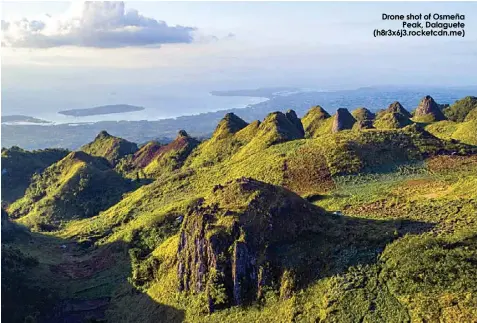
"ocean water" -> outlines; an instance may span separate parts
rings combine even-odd
[[[50,89],[15,90],[2,88],[2,115],[25,115],[49,121],[55,124],[66,123],[76,123],[104,121],[116,121],[125,120],[129,121],[148,120],[156,120],[187,115],[191,115],[234,108],[241,108],[267,100],[266,98],[248,97],[233,97],[213,96],[205,89],[183,89],[179,88],[171,89],[132,88],[116,90],[109,88],[92,88],[73,91]],[[127,104],[144,107],[143,111],[139,111],[82,117],[67,116],[57,113],[63,110],[90,108],[109,104]]]

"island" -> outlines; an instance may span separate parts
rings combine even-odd
[[[82,109],[75,109],[60,111],[57,113],[69,116],[82,117],[98,115],[102,115],[118,113],[123,113],[127,112],[140,111],[146,109],[143,107],[141,107],[124,104],[116,104],[114,105],[107,105],[90,108]]]
[[[36,118],[30,116],[20,115],[9,115],[5,116],[1,116],[1,123],[28,123],[43,124],[50,123],[52,122]]]

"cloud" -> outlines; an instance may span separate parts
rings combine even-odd
[[[87,2],[74,3],[68,12],[62,17],[53,17],[46,15],[39,20],[30,20],[26,18],[15,21],[1,21],[2,36],[2,45],[9,47],[22,48],[48,48],[66,46],[105,48],[157,46],[164,44],[179,43],[193,43],[196,28],[184,26],[169,26],[166,22],[140,15],[137,10],[132,9],[126,10],[123,2]]]

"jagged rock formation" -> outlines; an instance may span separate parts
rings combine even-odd
[[[200,201],[185,217],[180,234],[180,238],[177,255],[178,261],[177,273],[179,282],[179,290],[197,293],[205,292],[209,300],[209,310],[213,311],[218,305],[238,305],[247,303],[261,297],[264,287],[274,284],[287,284],[283,280],[284,270],[277,265],[280,261],[280,254],[276,246],[284,247],[306,231],[320,232],[326,228],[325,211],[310,204],[295,194],[283,188],[247,178],[241,178],[215,187],[211,196]],[[225,288],[221,292],[220,287]]]
[[[302,123],[300,119],[298,118],[296,113],[295,111],[290,109],[285,114],[288,119],[291,123],[295,125],[295,126],[299,131],[301,135],[302,136],[306,135],[305,134],[304,128]]]
[[[349,112],[347,109],[343,108],[339,108],[336,112],[333,122],[332,129],[331,129],[333,133],[335,133],[343,130],[352,129],[353,125],[355,124],[356,120]]]
[[[386,111],[387,112],[392,113],[396,113],[401,114],[407,117],[407,118],[411,118],[412,117],[411,113],[406,110],[401,104],[400,102],[396,101],[389,105],[389,106]]]
[[[81,147],[80,150],[85,152],[93,156],[102,157],[106,158],[114,167],[118,163],[120,159],[127,155],[135,153],[138,149],[137,144],[133,143],[121,138],[113,136],[103,130],[96,137],[94,141]]]
[[[315,137],[320,134],[320,131],[324,124],[326,120],[331,118],[330,114],[324,110],[321,106],[314,106],[309,110],[301,120],[305,131],[306,137],[310,138]]]
[[[432,97],[428,95],[422,99],[417,108],[414,115],[416,121],[429,122],[445,120],[446,118],[439,106]]]

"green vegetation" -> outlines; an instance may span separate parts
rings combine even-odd
[[[127,155],[135,153],[138,149],[137,145],[121,138],[116,137],[112,136],[105,131],[101,131],[96,137],[94,141],[81,147],[80,149],[90,155],[99,157],[103,157],[107,160],[113,165],[114,165],[123,157]]]
[[[11,224],[6,213],[2,213],[2,246],[9,264],[5,276],[2,256],[2,279],[8,279],[2,296],[10,299],[11,321],[44,320],[54,313],[66,321],[74,316],[114,322],[413,322],[474,322],[477,318],[477,148],[471,139],[477,135],[472,111],[462,123],[448,120],[422,124],[411,121],[395,103],[393,110],[380,113],[375,121],[380,129],[346,128],[332,134],[331,127],[335,119],[316,106],[300,121],[292,111],[272,113],[261,122],[247,123],[230,113],[220,122],[211,138],[200,143],[182,131],[168,146],[152,142],[117,160],[115,169],[105,158],[74,151],[33,177],[24,196],[8,207]],[[387,117],[398,122],[402,119],[410,122],[397,126],[379,126]],[[43,233],[18,231],[17,224],[24,224]],[[32,299],[21,304],[17,297],[30,292]],[[363,121],[367,111],[359,110],[352,118]],[[95,144],[97,151],[106,152]]]
[[[1,181],[2,195],[2,202],[10,203],[21,197],[24,193],[30,182],[30,179],[33,174],[38,173],[55,162],[61,159],[67,155],[69,151],[62,149],[49,149],[32,151],[30,152],[14,146],[8,149],[2,149],[1,159],[2,171]]]
[[[315,106],[310,109],[301,120],[304,128],[305,132],[307,138],[312,138],[317,136],[326,132],[331,132],[331,125],[332,123],[330,119],[331,116],[320,106]],[[323,128],[329,128],[329,131],[319,130]]]
[[[372,112],[367,109],[363,107],[359,107],[361,108],[358,108],[351,113],[354,118],[358,121],[372,120],[376,117],[375,116]]]
[[[71,153],[61,160],[47,168],[44,172],[33,176],[30,184],[23,197],[8,207],[8,209],[12,218],[20,218],[20,222],[41,231],[47,231],[59,227],[62,222],[77,218],[91,217],[100,211],[114,204],[120,200],[123,193],[133,188],[133,184],[128,180],[124,179],[110,168],[109,163],[103,158],[93,157],[81,151]]]
[[[392,112],[386,112],[381,114],[380,114],[378,118],[376,119],[374,123],[374,127],[378,129],[399,129],[409,125],[413,122],[406,116],[404,114]]]
[[[465,120],[470,111],[477,108],[477,97],[472,96],[468,96],[458,101],[443,110],[444,113],[447,118],[448,119],[455,122],[461,122]]]

